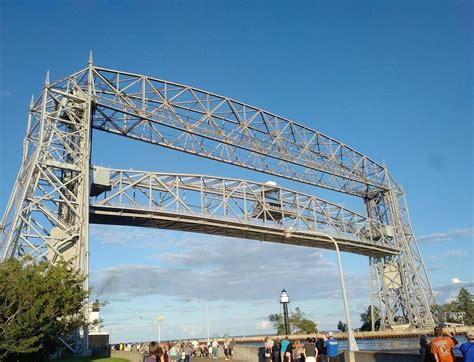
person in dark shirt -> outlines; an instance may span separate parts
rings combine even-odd
[[[431,352],[431,344],[428,339],[426,335],[422,335],[421,334],[419,344],[420,342],[420,351],[419,349],[420,355],[420,361],[423,362],[435,362],[435,358]]]
[[[281,348],[280,342],[278,338],[276,338],[274,342],[273,349],[272,347],[273,357],[272,362],[281,362],[281,356],[280,352]]]
[[[290,340],[286,348],[286,350],[284,356],[283,362],[292,362],[293,348],[293,344],[291,340]]]
[[[304,346],[304,351],[303,353],[305,362],[316,362],[317,360],[318,355],[318,351],[313,340],[315,339],[313,339],[308,337],[306,342]]]
[[[322,362],[326,362],[327,360],[327,350],[325,346],[325,342],[327,338],[327,337],[324,333],[322,338],[318,338],[316,342],[316,346],[318,351],[318,355],[320,356],[320,361]]]

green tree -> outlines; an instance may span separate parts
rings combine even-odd
[[[372,329],[372,319],[371,306],[369,306],[365,312],[360,315],[362,323],[363,323],[361,327],[360,328],[361,331],[371,331]],[[377,308],[377,307],[374,306],[374,317],[375,321],[374,323],[375,331],[381,330],[380,329],[381,321],[380,314]]]
[[[59,337],[68,335],[77,328],[84,325],[85,321],[82,311],[83,302],[87,294],[82,289],[83,278],[66,263],[59,263],[55,267],[45,262],[36,263],[31,260],[23,263],[17,260],[12,259],[0,263],[0,360],[27,361],[37,361],[44,360],[60,346]]]
[[[305,314],[298,306],[290,318],[290,324],[292,328],[292,333],[301,334],[306,334],[317,333],[317,327],[316,323],[306,318]]]
[[[280,314],[270,314],[268,318],[268,320],[272,323],[273,327],[277,330],[277,335],[283,335],[286,333],[285,330],[284,320],[282,315]]]
[[[343,322],[340,319],[338,322],[337,328],[342,332],[346,332],[347,330],[347,324]]]
[[[459,291],[458,295],[456,299],[452,304],[453,312],[462,317],[465,325],[470,325],[470,326],[474,325],[474,300],[473,296],[467,289],[462,287]]]
[[[440,305],[434,305],[430,307],[436,324],[442,326],[446,323],[463,323],[470,326],[474,325],[474,297],[467,289],[462,287],[459,291],[457,298],[454,301]]]
[[[305,334],[317,333],[317,324],[313,321],[307,319],[305,314],[298,306],[289,318],[290,326],[290,333]],[[279,314],[269,314],[268,320],[272,323],[274,328],[277,330],[277,334],[281,335],[285,334],[285,328],[283,315]]]

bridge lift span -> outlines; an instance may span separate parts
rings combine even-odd
[[[94,66],[91,55],[87,68],[51,83],[48,74],[40,96],[31,102],[20,170],[1,223],[0,248],[2,259],[29,256],[54,263],[60,258],[72,261],[79,270],[88,276],[88,224],[95,223],[130,225],[175,229],[331,249],[333,244],[321,236],[311,235],[311,230],[332,235],[344,251],[369,256],[372,303],[380,310],[384,329],[401,323],[419,327],[430,327],[435,324],[429,307],[436,301],[411,225],[404,193],[385,167],[341,142],[303,125],[241,102],[196,88],[147,76]],[[330,202],[276,185],[211,176],[172,174],[104,169],[91,166],[91,130],[101,131],[227,163],[287,179],[360,197],[366,205],[366,215],[362,215]],[[289,236],[285,230],[297,231]]]

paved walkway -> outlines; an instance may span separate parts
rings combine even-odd
[[[190,361],[195,362],[200,362],[200,361],[204,362],[217,361],[221,362],[226,362],[225,357],[219,357],[216,361],[216,359],[209,358],[193,357],[192,357]],[[246,362],[242,360],[232,359],[233,360],[229,360],[229,362]]]

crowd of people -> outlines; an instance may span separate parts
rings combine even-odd
[[[305,341],[291,340],[286,335],[283,339],[265,337],[263,346],[259,350],[259,361],[272,362],[334,362],[339,361],[339,344],[332,332],[322,334],[321,338],[308,337]],[[222,347],[224,360],[232,360],[236,340],[227,338],[220,344],[217,340],[207,343],[200,343],[196,340],[192,341],[166,342],[159,343],[155,342],[148,343],[128,344],[122,343],[111,346],[111,350],[119,350],[143,353],[145,362],[189,362],[191,357],[196,357],[218,359]],[[453,347],[458,346],[463,356],[465,362],[474,362],[474,332],[467,333],[467,341],[459,345],[458,341],[451,333],[445,333],[441,327],[437,327],[433,330],[435,336],[430,342],[425,334],[420,337],[420,362],[455,362]]]
[[[339,343],[334,337],[333,332],[324,333],[321,338],[316,338],[308,337],[303,343],[299,340],[292,341],[286,336],[282,339],[277,338],[273,339],[265,337],[262,351],[263,355],[262,358],[267,362],[331,362],[339,361]]]
[[[441,327],[435,327],[434,332],[435,338],[430,342],[425,334],[420,337],[420,354],[421,362],[454,362],[455,358],[453,350],[453,347],[459,344],[458,340],[450,333],[445,333]],[[459,345],[459,349],[463,356],[464,362],[474,362],[474,332],[471,331],[467,333],[467,341]]]
[[[119,350],[129,352],[137,352],[143,354],[146,362],[152,362],[156,361],[165,362],[189,362],[191,357],[196,357],[218,359],[219,355],[219,350],[221,346],[217,340],[207,343],[200,343],[196,340],[192,341],[166,342],[159,343],[155,342],[147,343],[122,343],[111,346],[111,350]],[[235,340],[226,338],[222,346],[225,360],[231,360],[233,357],[233,351],[235,344]]]

